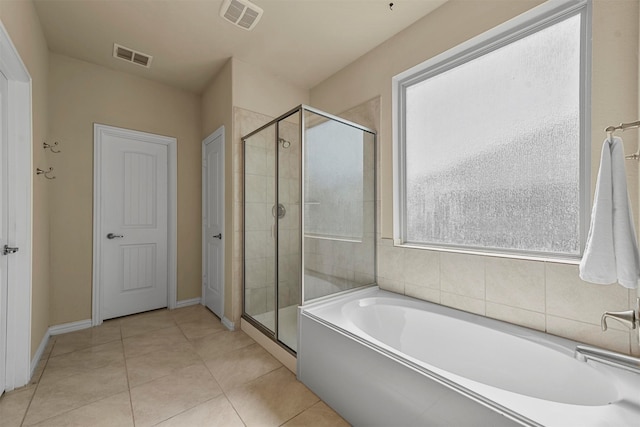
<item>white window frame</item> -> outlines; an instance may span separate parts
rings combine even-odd
[[[591,107],[591,0],[550,0],[494,28],[393,77],[392,82],[393,158],[393,212],[394,222],[393,227],[394,245],[449,252],[456,252],[512,258],[551,261],[578,264],[585,246],[589,225],[591,201],[590,175]],[[406,243],[406,214],[405,210],[406,190],[405,139],[406,131],[405,94],[408,87],[482,56],[570,17],[581,14],[580,104],[580,253],[576,256],[532,251],[487,248],[483,249],[468,248],[456,245],[447,246]]]

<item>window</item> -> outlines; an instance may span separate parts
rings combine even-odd
[[[526,24],[511,23],[508,30],[494,29],[483,42],[473,41],[464,46],[394,78],[399,129],[397,135],[399,170],[398,190],[399,233],[403,243],[461,250],[535,255],[545,257],[579,258],[585,237],[589,195],[588,154],[584,149],[586,137],[586,95],[584,89],[586,80],[586,3],[564,2],[572,5],[572,9],[542,13],[538,10],[530,12]],[[541,15],[531,19],[533,13]]]

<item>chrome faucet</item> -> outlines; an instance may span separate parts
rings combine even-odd
[[[607,311],[602,315],[601,320],[601,326],[603,331],[606,331],[608,329],[607,324],[607,317],[618,321],[626,326],[631,329],[635,329],[640,327],[640,297],[636,301],[636,308],[632,310],[613,312]]]

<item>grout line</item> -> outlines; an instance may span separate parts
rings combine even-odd
[[[303,409],[299,412],[294,415],[280,424],[279,423],[279,427],[281,427],[285,425],[287,423],[300,415],[304,412],[308,410],[314,406],[319,402],[322,400],[318,400],[308,407]]]
[[[71,412],[95,403],[111,397],[122,392],[118,392],[111,395],[106,396],[87,402],[80,406],[69,409],[58,414],[53,415],[37,422],[39,424],[56,417],[58,417]],[[42,371],[42,373],[36,385],[36,389],[34,391],[26,410],[20,425],[23,426],[30,408],[36,393],[38,390],[40,385],[40,381],[48,365],[53,350],[53,346],[51,351],[46,359],[45,365]],[[78,351],[86,350],[86,348],[81,349],[58,356],[61,356],[72,353]],[[98,344],[91,347],[103,345],[104,344]],[[110,343],[118,340],[113,340],[108,342]],[[76,374],[70,376],[80,375],[82,374]],[[54,345],[58,342],[54,342]]]
[[[544,272],[544,287],[543,291],[544,295],[544,332],[548,334],[548,322],[547,301],[547,262],[543,262]]]
[[[123,358],[124,360],[125,374],[127,386],[127,390],[129,397],[129,401],[131,414],[131,418],[134,426],[136,425],[135,414],[133,407],[131,392],[131,388],[129,378],[127,359],[125,352],[124,343],[124,338],[122,334],[122,326],[120,323],[120,339],[122,347]]]
[[[40,382],[45,371],[54,348],[56,344],[55,340],[51,349],[44,362],[44,366],[36,384],[35,383],[35,388],[32,394],[28,404],[26,408],[19,426],[23,426],[31,406],[36,393],[40,385]]]
[[[209,373],[214,381],[218,386],[221,391],[221,394],[209,400],[223,396],[232,408],[245,427],[246,427],[246,424],[236,408],[228,397],[225,391],[222,387],[209,368],[206,362],[202,356],[196,351],[196,354],[200,359],[202,363]],[[215,320],[221,323],[220,318]],[[189,343],[191,340],[185,336]],[[215,334],[210,334],[205,336],[214,335]],[[203,338],[204,337],[199,337],[195,339]],[[223,331],[218,331],[221,332]],[[241,347],[244,348],[246,347]],[[236,350],[231,350],[234,351]]]

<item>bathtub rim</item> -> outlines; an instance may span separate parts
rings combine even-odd
[[[400,351],[382,347],[375,342],[367,341],[368,333],[364,338],[352,332],[331,321],[331,314],[336,315],[335,307],[341,307],[336,311],[340,313],[343,306],[353,301],[365,299],[369,297],[380,297],[394,299],[425,306],[434,313],[473,323],[496,330],[533,342],[564,354],[569,357],[574,357],[577,346],[585,343],[553,335],[540,331],[475,314],[453,308],[384,290],[375,285],[363,289],[353,290],[348,293],[337,296],[329,296],[322,300],[299,307],[299,316],[304,316],[343,336],[356,342],[368,349],[384,356],[470,399],[503,415],[520,424],[528,426],[540,426],[544,425],[520,413],[457,382],[408,359],[408,355],[403,356]],[[613,373],[617,381],[623,374],[624,368],[616,366],[606,365],[596,361],[589,362],[592,367]],[[298,363],[298,378],[301,374],[302,363]],[[298,342],[302,343],[300,327],[298,333]],[[433,368],[444,371],[426,362],[424,364]],[[334,308],[333,314],[330,307]],[[300,325],[303,319],[299,319]],[[327,314],[329,319],[324,318]]]
[[[328,296],[322,301],[315,301],[311,304],[299,307],[299,316],[305,316],[321,324],[334,332],[353,340],[366,348],[393,360],[407,368],[427,377],[441,385],[461,394],[474,401],[522,425],[533,427],[545,427],[545,426],[520,414],[457,383],[420,365],[409,360],[401,357],[397,354],[363,338],[343,328],[308,311],[308,309],[330,303],[335,303],[339,297],[345,297],[345,293],[339,296]],[[381,289],[376,285],[358,290],[361,292],[371,293]],[[301,377],[302,363],[297,363],[297,378]],[[298,328],[298,334],[301,335],[301,328]],[[300,335],[297,342],[302,343]],[[355,294],[356,290],[347,292]]]
[[[382,289],[376,284],[371,284],[315,299],[304,305],[299,306],[299,312],[311,313],[313,317],[325,321],[321,317],[312,312],[323,306],[337,303],[344,298],[343,304],[352,300],[370,297],[379,292],[386,293],[385,297],[426,305],[432,312],[490,328],[526,339],[573,356],[576,346],[581,345],[598,347],[594,345],[547,333],[547,332],[534,329],[497,319],[473,313],[452,307]],[[544,342],[536,336],[541,334],[545,337]],[[348,335],[354,335],[350,331],[344,330]],[[356,294],[362,295],[358,298]],[[455,315],[451,316],[452,311]]]

